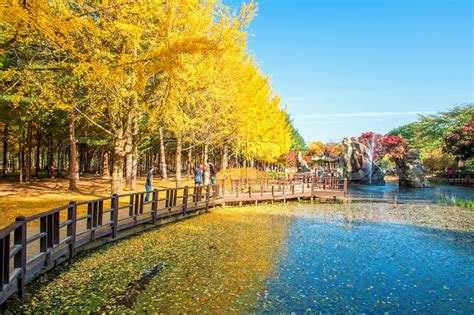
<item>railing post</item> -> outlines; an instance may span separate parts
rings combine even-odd
[[[177,199],[178,189],[176,189],[178,188],[174,189],[173,200],[173,204],[171,205],[176,206],[177,204]]]
[[[19,245],[21,248],[19,252],[15,254],[14,259],[14,268],[21,268],[21,275],[17,281],[19,296],[22,301],[25,297],[26,281],[26,262],[27,264],[26,257],[27,252],[26,235],[26,219],[23,215],[16,218],[16,222],[20,222],[22,224],[14,231],[14,241],[15,245]]]
[[[189,192],[187,191],[189,190],[188,186],[186,186],[184,187],[183,198],[183,214],[185,214],[187,209],[188,197]]]
[[[212,185],[211,183],[211,196],[213,200],[217,199],[219,196],[220,191],[219,190],[219,184]]]
[[[134,201],[133,212],[134,220],[136,220],[139,213],[140,203],[140,195],[138,194],[134,194]]]
[[[222,196],[224,199],[225,195],[225,179],[223,179],[222,182]]]
[[[157,213],[158,203],[158,190],[156,189],[154,189],[152,197],[152,223],[155,224],[156,224]]]
[[[139,196],[140,200],[139,207],[139,214],[143,214],[144,210],[144,205],[145,193],[141,193]]]
[[[87,209],[87,212],[88,216],[86,220],[86,225],[88,230],[92,229],[92,220],[93,216],[92,205],[89,201],[87,204],[88,211]]]
[[[132,193],[129,197],[129,206],[128,204],[129,212],[129,217],[132,217],[133,216],[133,212],[134,198],[133,194]]]
[[[171,193],[170,194],[171,190],[169,189],[166,190],[166,194],[165,207],[168,209],[166,210],[171,210],[169,209],[170,207],[170,203],[171,205],[170,201]]]
[[[348,191],[348,180],[346,176],[344,179],[344,197],[347,197]]]
[[[273,203],[275,198],[274,191],[274,187],[272,184],[271,189],[272,199],[272,203]]]
[[[194,207],[197,208],[198,203],[199,199],[199,195],[201,194],[200,187],[195,185],[194,188],[193,199],[194,203]]]
[[[209,207],[210,191],[210,185],[207,185],[206,190],[206,207],[205,209],[207,213]]]
[[[0,266],[1,267],[0,274],[2,281],[0,284],[1,288],[0,291],[3,291],[5,285],[9,284],[10,280],[10,233],[7,233],[2,239],[1,247],[2,251]]]
[[[53,215],[54,228],[53,241],[53,247],[60,244],[60,215],[59,211],[55,213]]]
[[[252,196],[252,192],[251,187],[249,184],[248,190],[249,198],[253,197]]]
[[[113,209],[111,214],[112,218],[112,237],[115,238],[117,237],[118,231],[118,219],[119,215],[118,211],[119,205],[119,198],[118,194],[113,194],[112,199],[112,209]]]
[[[70,205],[68,211],[68,220],[71,221],[67,228],[67,236],[70,237],[69,244],[69,252],[70,258],[73,258],[75,255],[76,229],[77,231],[77,203],[74,201],[72,201],[68,204]]]

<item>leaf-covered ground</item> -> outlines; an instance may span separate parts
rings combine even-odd
[[[68,190],[68,179],[32,179],[30,183],[26,184],[19,184],[13,181],[0,180],[0,229],[15,221],[16,216],[30,216],[66,205],[71,201],[81,202],[109,196],[110,194],[110,180],[93,177],[84,177],[78,183],[78,192],[72,192]],[[176,187],[176,183],[172,180],[155,180],[155,188],[172,187]],[[142,178],[137,181],[137,191],[144,191],[145,180]],[[191,184],[191,180],[183,180],[182,185]]]
[[[10,311],[21,309],[26,312],[139,312],[239,312],[256,311],[265,299],[267,279],[275,277],[279,261],[285,257],[287,236],[290,225],[296,218],[312,218],[321,222],[338,220],[349,226],[358,222],[378,222],[431,227],[437,229],[474,232],[474,216],[472,212],[461,208],[435,205],[375,203],[331,204],[319,204],[315,205],[292,203],[218,209],[207,214],[152,230],[101,248],[83,255],[70,262],[55,269],[49,276],[49,281],[36,280],[30,288],[27,303],[19,306],[18,301],[11,301],[8,306]]]
[[[42,312],[133,311],[189,312],[204,311],[239,311],[250,310],[256,303],[263,281],[271,271],[284,239],[291,216],[277,214],[286,212],[281,205],[276,207],[249,207],[218,210],[208,214],[153,230],[102,248],[56,269],[49,282],[42,284],[38,281],[30,290],[29,301],[21,307],[22,311]],[[161,272],[151,280],[140,294],[130,310],[120,303],[124,294],[130,294],[127,290],[138,280],[157,265],[163,266]]]

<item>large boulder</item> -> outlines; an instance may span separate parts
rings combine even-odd
[[[354,141],[349,138],[344,138],[343,143],[345,148],[344,161],[344,165],[348,179],[352,182],[371,185],[384,185],[385,183],[383,171],[375,164],[371,156],[371,152],[368,147],[358,141]]]
[[[297,172],[309,172],[310,170],[310,169],[307,163],[304,159],[301,151],[299,151],[297,157]]]
[[[419,152],[416,150],[410,150],[406,155],[404,159],[400,159],[396,161],[397,169],[397,173],[399,177],[399,186],[411,187],[422,188],[427,187],[431,187],[431,185],[425,176],[425,171],[419,159]]]

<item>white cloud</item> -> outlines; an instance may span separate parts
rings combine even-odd
[[[292,117],[296,120],[300,120],[318,118],[333,118],[356,117],[369,117],[392,116],[403,116],[420,115],[424,115],[435,114],[435,112],[429,111],[419,111],[417,112],[371,112],[349,113],[343,113],[321,114],[313,114],[297,115]]]

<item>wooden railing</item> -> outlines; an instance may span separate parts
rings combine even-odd
[[[18,216],[15,222],[0,231],[0,306],[17,291],[20,298],[24,298],[26,285],[38,275],[49,270],[59,263],[75,256],[78,251],[93,248],[103,244],[161,224],[189,216],[202,210],[207,211],[209,207],[225,203],[226,198],[236,198],[262,200],[262,195],[271,196],[272,200],[281,197],[289,199],[296,196],[313,196],[316,190],[347,194],[347,180],[332,177],[320,178],[313,176],[307,176],[297,179],[285,180],[279,179],[275,180],[265,179],[252,180],[244,179],[222,180],[216,185],[158,189],[149,193],[150,200],[146,201],[147,192],[141,192],[112,196],[84,202],[73,202],[52,210],[28,217]]]
[[[238,197],[244,194],[248,194],[250,197],[254,194],[260,194],[260,196],[271,193],[272,196],[278,196],[293,195],[297,193],[301,194],[318,191],[336,191],[345,195],[347,195],[348,183],[346,179],[335,177],[319,177],[312,175],[289,179],[238,179],[222,180],[220,183],[221,190],[220,195],[226,197]]]
[[[91,248],[124,236],[120,232],[139,226],[142,230],[153,227],[159,220],[176,217],[183,217],[199,210],[207,210],[212,202],[219,200],[219,185],[205,187],[201,186],[170,189],[155,190],[150,193],[150,200],[145,202],[146,192],[118,195],[79,203],[71,202],[67,205],[29,217],[17,217],[15,222],[0,231],[0,305],[17,291],[22,299],[25,295],[25,285],[39,274],[50,269],[58,263],[75,256],[76,252],[87,246]],[[94,246],[94,241],[101,240]]]
[[[457,184],[463,184],[474,185],[474,172],[454,172],[453,174],[449,175],[447,175],[447,179],[450,183]]]

